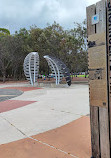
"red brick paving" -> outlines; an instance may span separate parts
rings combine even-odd
[[[29,91],[34,90],[41,89],[43,88],[33,87],[7,87],[3,88],[0,89],[15,89],[23,91]]]
[[[36,102],[34,101],[27,101],[13,100],[8,100],[6,101],[0,102],[0,113],[9,111],[10,110],[16,109],[30,104]]]
[[[11,80],[13,81],[6,81],[4,84],[3,81],[0,81],[0,85],[4,85],[12,83],[24,83],[24,84],[29,82],[26,80],[21,81],[23,80],[20,81],[15,81]]]
[[[1,145],[0,148],[0,157],[3,158],[73,158],[70,156],[65,154],[58,151],[54,149],[49,148],[51,147],[45,146],[43,145],[30,139],[23,139],[25,140],[21,140],[17,142],[9,143],[11,144]]]
[[[73,81],[88,81],[88,78],[80,77],[74,77],[70,79]]]
[[[32,137],[38,140],[40,140],[48,144],[50,144],[62,150],[77,156],[80,158],[90,158],[91,156],[91,151],[90,128],[90,121],[89,117],[86,116],[72,122],[62,127],[58,128],[54,130],[49,131],[43,134],[41,134]]]
[[[66,125],[62,127],[34,136],[32,137],[34,138],[44,142],[57,148],[57,149],[52,148],[51,147],[39,142],[32,140],[29,138],[13,142],[8,144],[2,145],[0,147],[0,157],[3,158],[72,158],[72,157],[71,155],[68,155],[64,153],[59,150],[58,149],[60,149],[68,153],[73,155],[73,157],[77,155],[77,158],[90,158],[91,156],[91,150],[90,131],[90,122],[89,117],[83,117]]]
[[[79,81],[77,82],[82,81],[88,81],[88,78],[82,77],[75,77],[71,78],[72,82],[75,81]],[[46,83],[44,82],[49,83],[55,83],[55,80],[52,78],[51,77],[49,81],[49,79],[44,80],[40,79],[37,81],[39,82],[43,83],[41,82]],[[66,82],[66,79],[64,77],[62,80],[62,83]]]

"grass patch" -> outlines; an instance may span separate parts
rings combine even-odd
[[[85,78],[85,75],[77,75],[77,77],[81,77]],[[75,75],[71,75],[71,77],[76,77],[76,75],[74,76]],[[86,78],[88,78],[88,75],[86,75]]]

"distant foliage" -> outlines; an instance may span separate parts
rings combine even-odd
[[[0,28],[0,36],[3,35],[1,36],[6,35],[10,35],[10,31],[9,30],[4,28]]]
[[[86,36],[87,38],[86,31],[86,26],[84,21],[82,24],[75,23],[74,29],[68,30],[64,30],[60,25],[55,22],[51,25],[48,25],[47,27],[43,29],[39,28],[36,26],[30,27],[30,30],[25,30],[27,29],[23,28],[18,31],[16,31],[14,35],[10,35],[10,31],[6,29],[0,28],[0,75],[3,79],[4,82],[7,78],[17,79],[18,80],[24,78],[23,67],[23,62],[26,55],[30,52],[35,51],[39,53],[40,57],[40,74],[45,74],[45,75],[49,73],[49,71],[47,63],[42,56],[47,55],[51,55],[61,59],[67,65],[71,72],[78,72],[87,71],[87,57]]]

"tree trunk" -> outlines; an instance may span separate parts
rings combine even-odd
[[[3,74],[3,84],[6,80],[6,71],[4,70],[2,74]]]

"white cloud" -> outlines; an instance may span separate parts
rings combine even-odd
[[[64,28],[71,28],[75,25],[72,23],[77,22],[82,22],[86,17],[86,6],[90,5],[97,2],[98,0],[53,0],[8,0],[0,0],[1,9],[0,10],[0,27],[4,27],[8,28],[13,32],[21,27],[23,27],[30,28],[28,27],[34,24],[35,24],[39,27],[45,27],[47,23],[52,23],[55,21],[56,21],[61,24]]]
[[[97,3],[99,0],[86,0],[87,6],[90,5]]]

